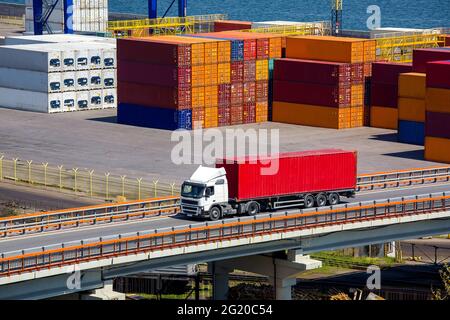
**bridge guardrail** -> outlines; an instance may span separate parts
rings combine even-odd
[[[189,227],[154,230],[144,235],[138,234],[131,236],[125,236],[121,235],[114,239],[96,241],[78,245],[64,245],[60,248],[54,249],[43,248],[39,251],[14,255],[14,253],[1,255],[0,262],[0,276],[8,276],[21,273],[71,265],[90,261],[159,250],[170,249],[193,245],[206,244],[221,241],[266,235],[315,227],[366,221],[446,211],[450,210],[450,195],[445,194],[409,200],[396,201],[389,199],[384,203],[378,203],[374,202],[370,204],[330,210],[301,212],[297,214],[277,214],[266,217],[257,217],[231,222],[222,221],[213,223],[207,223],[199,227]]]
[[[25,215],[16,217],[0,218],[0,238],[9,236],[48,231],[58,229],[74,227],[103,223],[110,223],[114,221],[122,221],[136,219],[141,219],[153,216],[175,214],[179,212],[179,197],[164,197],[137,201],[118,203],[114,204],[89,206],[73,209],[61,210],[50,212]]]

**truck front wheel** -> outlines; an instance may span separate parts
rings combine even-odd
[[[211,221],[216,221],[220,219],[221,217],[221,211],[218,207],[214,207],[210,209],[210,212],[209,217]]]
[[[247,207],[247,213],[249,216],[253,216],[259,213],[260,209],[258,203],[256,202],[250,202]]]

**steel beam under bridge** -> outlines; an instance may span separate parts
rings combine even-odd
[[[148,15],[149,19],[153,19],[158,17],[157,8],[157,0],[148,0]],[[178,0],[178,16],[181,17],[186,17],[187,13],[187,0]]]
[[[113,258],[84,263],[78,266],[81,270],[81,288],[68,290],[66,283],[71,274],[67,272],[68,268],[64,267],[38,271],[24,275],[12,276],[8,278],[0,279],[4,284],[0,286],[0,299],[38,299],[79,292],[101,287],[103,282],[119,277],[144,272],[155,269],[178,265],[226,260],[234,258],[264,254],[291,249],[295,249],[304,254],[355,246],[360,246],[441,234],[446,234],[450,232],[450,212],[433,213],[426,219],[410,219],[394,218],[386,223],[372,224],[367,222],[351,224],[345,229],[335,226],[320,227],[313,232],[308,230],[289,233],[276,240],[259,242],[255,239],[247,243],[238,244],[239,240],[231,241],[226,244],[217,245],[209,250],[205,246],[193,247],[187,252],[181,252],[175,248],[172,252],[168,252],[162,257],[152,257],[148,254],[140,254],[119,258]]]

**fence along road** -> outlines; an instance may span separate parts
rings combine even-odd
[[[137,200],[177,195],[180,187],[176,182],[169,183],[156,178],[149,181],[139,177],[129,177],[125,175],[114,175],[109,172],[99,173],[93,170],[76,168],[67,168],[63,166],[53,166],[46,163],[36,163],[30,160],[26,161],[15,158],[10,160],[0,155],[0,182],[4,180],[25,183],[31,186],[43,188],[54,188],[62,192],[81,193],[93,197],[99,197],[108,200],[114,200],[119,196],[131,200]],[[359,175],[358,180],[358,191],[369,191],[379,189],[391,188],[421,184],[450,181],[450,165],[438,167],[423,168]]]
[[[11,252],[2,254],[0,261],[0,276],[6,276],[82,263],[91,261],[150,252],[159,251],[164,256],[164,250],[172,250],[178,248],[184,248],[195,245],[198,249],[209,244],[233,240],[268,236],[306,229],[393,218],[412,217],[437,213],[449,214],[450,206],[450,194],[416,199],[399,201],[387,200],[383,203],[367,203],[347,208],[316,210],[302,210],[296,213],[280,213],[234,220],[229,222],[204,223],[176,228],[171,228],[159,230],[149,230],[146,234],[118,235],[112,240],[90,239],[88,243],[82,244],[82,242],[62,244],[60,248],[52,248],[42,247],[26,252]],[[272,241],[270,237],[265,241]]]
[[[84,207],[23,215],[4,218],[0,218],[0,238],[53,231],[92,226],[100,224],[117,223],[134,220],[152,218],[150,217],[176,215],[180,210],[180,199],[175,196],[161,197],[127,202]],[[424,169],[415,169],[363,175],[358,178],[358,190],[369,190],[369,194],[381,190],[396,190],[401,187],[425,184],[431,186],[435,183],[449,181],[449,175],[450,167],[437,167]],[[384,195],[388,198],[392,195]],[[430,190],[434,192],[438,190]]]

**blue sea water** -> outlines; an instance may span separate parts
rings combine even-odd
[[[369,16],[366,9],[371,5],[378,5],[381,10],[381,27],[419,28],[450,27],[450,0],[344,0],[343,29],[367,30],[366,22]],[[256,21],[278,20],[309,21],[330,20],[330,0],[224,0],[188,0],[188,15],[194,15],[220,13],[228,14],[229,19]],[[109,0],[110,11],[143,14],[147,14],[147,0]],[[172,0],[159,0],[158,5],[159,16],[165,12]],[[169,16],[177,16],[177,0],[175,0],[175,4],[169,12]],[[24,3],[24,0],[6,0],[7,2]]]

